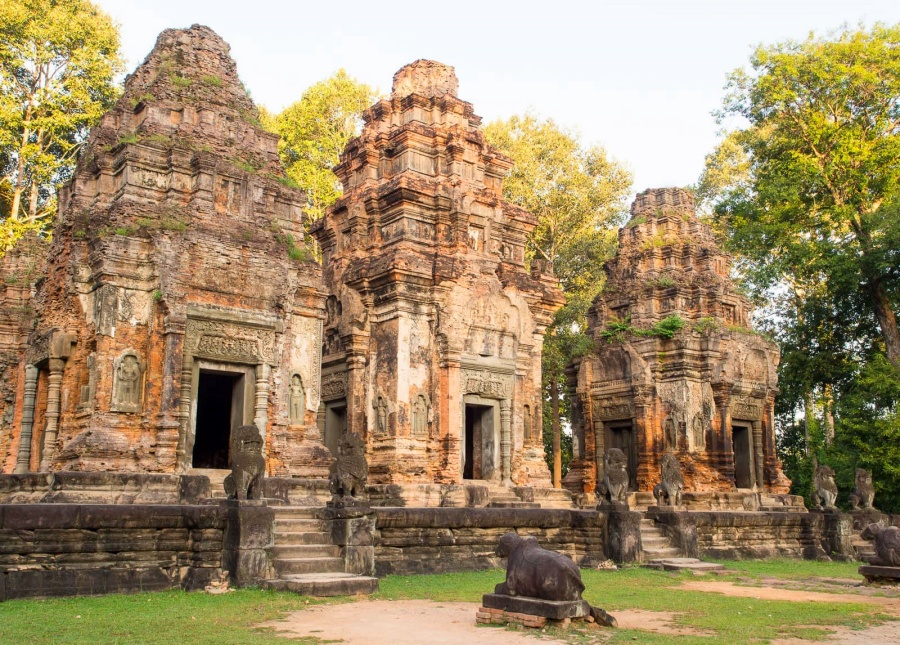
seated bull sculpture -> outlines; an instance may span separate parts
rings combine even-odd
[[[870,564],[879,566],[900,567],[900,528],[893,526],[885,528],[878,524],[872,523],[867,526],[861,533],[861,538],[874,540],[874,545],[876,554],[875,558],[870,560]]]
[[[495,593],[512,596],[520,596],[557,601],[576,601],[582,599],[582,593],[585,587],[581,579],[579,567],[565,555],[543,549],[532,536],[524,538],[512,532],[502,536],[496,551],[497,555],[508,558],[506,581],[496,586]]]

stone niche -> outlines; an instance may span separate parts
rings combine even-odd
[[[311,230],[322,248],[324,277],[330,293],[324,322],[321,427],[329,447],[346,431],[365,437],[371,484],[493,482],[497,484],[549,485],[540,432],[540,370],[543,332],[564,300],[555,280],[540,262],[525,270],[525,238],[537,223],[533,215],[502,200],[502,181],[512,162],[485,143],[472,105],[456,97],[458,82],[452,67],[421,59],[396,72],[392,95],[365,111],[363,133],[348,144],[335,171],[344,186],[344,195]]]
[[[303,192],[287,186],[277,152],[277,136],[260,129],[257,110],[241,85],[228,45],[208,28],[196,25],[188,29],[163,31],[146,60],[127,79],[122,97],[91,134],[71,182],[62,189],[45,279],[33,298],[36,326],[16,357],[16,370],[21,376],[11,423],[0,430],[2,471],[66,470],[177,473],[229,467],[230,431],[245,423],[256,423],[265,439],[269,473],[324,478],[332,459],[316,426],[325,299],[319,265],[303,258]]]
[[[668,188],[643,191],[632,204],[630,221],[620,230],[618,254],[604,266],[608,281],[589,312],[589,328],[595,339],[595,351],[569,367],[569,388],[574,404],[575,459],[565,484],[570,490],[589,493],[603,476],[603,451],[620,447],[627,456],[631,490],[648,491],[660,480],[660,457],[668,451],[678,457],[688,491],[726,491],[734,488],[786,494],[789,484],[776,457],[773,417],[779,355],[778,346],[751,330],[751,305],[747,298],[738,293],[730,279],[731,258],[717,248],[711,229],[696,218],[692,196],[682,189]],[[625,331],[614,335],[611,323],[626,323],[636,330],[647,330],[669,316],[680,316],[685,326],[670,339]]]

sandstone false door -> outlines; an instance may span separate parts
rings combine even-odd
[[[323,440],[326,446],[331,452],[333,456],[337,457],[338,451],[338,446],[341,436],[347,432],[347,408],[346,399],[340,399],[333,401],[325,402],[325,411],[324,434]]]
[[[739,425],[732,425],[735,476],[735,483],[737,488],[752,488],[754,484],[753,472],[752,434],[749,426]]]
[[[231,432],[244,423],[245,375],[240,373],[200,370],[198,380],[196,397],[195,430],[192,465],[197,468],[227,469],[231,463],[229,453]]]
[[[495,406],[466,403],[465,408],[465,426],[463,472],[463,479],[489,480],[493,478],[496,464],[495,448],[496,438],[496,421]]]

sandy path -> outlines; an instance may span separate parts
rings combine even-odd
[[[885,597],[855,594],[818,592],[780,588],[741,586],[731,582],[711,581],[687,581],[677,588],[688,590],[719,593],[727,596],[753,598],[758,599],[804,602],[851,603],[876,604],[882,607],[888,612],[894,612],[900,618],[900,599],[893,597]]]
[[[284,620],[270,621],[259,626],[273,628],[282,635],[304,637],[312,636],[326,640],[339,639],[350,644],[381,645],[458,645],[462,643],[477,643],[481,645],[565,645],[559,641],[534,638],[541,633],[533,630],[534,635],[498,628],[476,627],[475,616],[479,603],[437,602],[421,600],[383,601],[361,601],[337,605],[314,606],[304,610],[290,613]]]

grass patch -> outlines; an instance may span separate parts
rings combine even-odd
[[[170,79],[172,83],[175,87],[182,88],[188,88],[191,84],[191,79],[186,77],[180,76],[176,74],[170,75]]]
[[[60,645],[153,643],[163,645],[221,645],[225,643],[245,643],[251,645],[321,644],[319,639],[284,638],[254,626],[313,604],[347,602],[351,599],[314,600],[291,594],[247,589],[220,596],[176,591],[98,597],[39,600],[16,600],[0,603],[0,642]],[[860,603],[823,603],[762,600],[680,589],[684,581],[721,578],[627,567],[617,571],[582,570],[586,600],[611,612],[636,609],[677,613],[677,625],[703,631],[706,635],[673,635],[623,629],[599,632],[593,630],[547,631],[548,635],[569,643],[604,642],[674,643],[684,645],[719,643],[765,643],[777,638],[791,637],[823,639],[829,626],[845,626],[856,630],[888,619],[875,605]],[[503,569],[485,571],[411,576],[387,576],[372,600],[430,600],[438,602],[476,602],[505,578]],[[856,564],[785,560],[729,562],[740,577],[798,579],[854,576]]]
[[[201,82],[209,86],[218,88],[222,86],[222,80],[219,76],[213,75],[205,75],[201,77]]]
[[[611,320],[605,330],[601,332],[600,336],[609,342],[624,341],[628,334],[641,337],[656,337],[670,339],[685,326],[685,320],[677,314],[673,314],[662,319],[649,328],[638,328],[631,325],[630,316],[626,317],[625,320]]]
[[[198,592],[187,593],[182,591],[39,600],[14,600],[0,603],[0,643],[27,643],[31,645],[121,645],[125,644],[186,645],[222,645],[226,643],[240,643],[250,645],[285,645],[289,643],[311,644],[321,642],[317,639],[288,639],[277,636],[272,631],[253,628],[260,623],[277,618],[286,612],[303,609],[307,602],[320,602],[289,593],[278,593],[256,590],[241,590],[233,593],[216,596]]]

